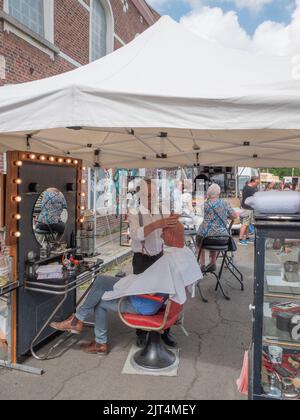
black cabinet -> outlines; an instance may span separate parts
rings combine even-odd
[[[255,279],[254,290],[254,303],[252,308],[254,316],[253,325],[253,342],[250,354],[250,399],[300,399],[300,216],[284,216],[256,215]]]

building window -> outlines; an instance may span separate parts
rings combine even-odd
[[[44,37],[45,36],[44,13],[44,0],[9,0],[9,14],[34,32]]]
[[[92,36],[91,45],[91,60],[94,61],[106,55],[107,53],[107,23],[106,12],[100,0],[93,0],[92,5]]]

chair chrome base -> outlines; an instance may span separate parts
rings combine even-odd
[[[161,333],[151,331],[149,332],[146,346],[141,350],[136,353],[133,358],[135,363],[142,368],[151,370],[155,370],[164,369],[169,367],[175,363],[176,357],[174,353],[167,349],[161,339]]]

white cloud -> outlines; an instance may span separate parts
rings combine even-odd
[[[300,0],[298,0],[295,11],[293,12],[290,24],[285,25],[270,21],[266,21],[258,27],[253,37],[252,44],[252,48],[257,52],[278,55],[287,55],[300,54]]]
[[[246,8],[257,11],[269,4],[278,0],[218,0],[225,2],[235,4],[239,8]],[[208,5],[217,0],[181,0],[182,3],[187,3],[194,9],[201,6]],[[148,0],[148,2],[151,6],[161,8],[167,4],[171,7],[175,0]],[[180,0],[177,1],[180,2]]]
[[[274,2],[274,0],[221,0],[223,1],[230,2],[234,2],[238,8],[248,8],[248,9],[257,11],[270,4]]]
[[[266,21],[257,27],[252,39],[241,26],[239,22],[236,11],[224,12],[221,8],[204,6],[194,8],[191,13],[183,17],[180,22],[185,26],[200,36],[213,40],[227,47],[244,49],[264,54],[275,55],[291,55],[300,54],[300,0],[296,0],[295,8],[291,18],[291,22],[286,25],[270,21]]]
[[[180,22],[189,29],[195,33],[205,38],[214,40],[227,47],[246,49],[250,49],[251,40],[243,28],[240,26],[236,12],[232,11],[225,13],[219,8],[203,7],[192,12],[188,15],[183,17]]]
[[[175,7],[175,2],[179,3],[184,2],[188,3],[191,7],[192,11],[181,18],[180,23],[187,27],[192,31],[201,36],[215,41],[227,47],[238,48],[256,52],[263,54],[276,55],[300,55],[300,0],[288,1],[284,4],[291,12],[291,20],[289,24],[284,24],[272,21],[266,21],[259,25],[251,38],[240,24],[237,11],[224,12],[220,7],[212,7],[208,6],[215,0],[147,0],[155,7],[163,7],[161,6]],[[270,3],[283,0],[220,0],[222,1],[234,4],[238,7],[246,8],[256,11]]]

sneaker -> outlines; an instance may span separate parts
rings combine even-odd
[[[242,241],[240,238],[239,243],[241,245],[248,245],[248,241],[243,239]]]
[[[252,237],[246,239],[246,241],[250,244],[256,243],[255,242],[255,238],[250,238]]]

